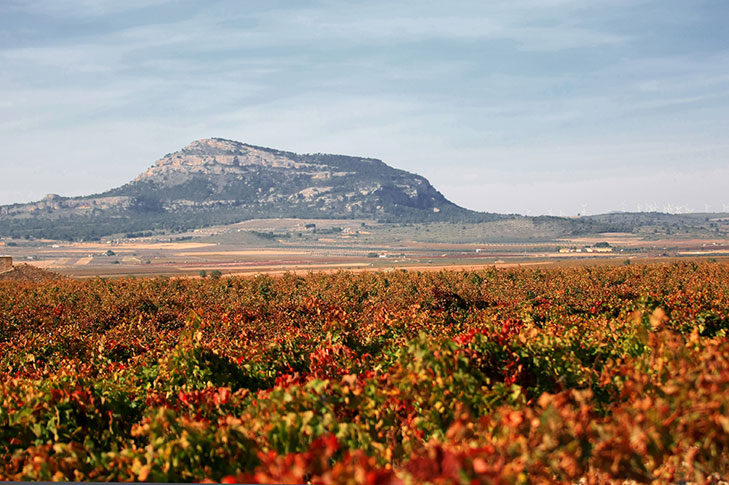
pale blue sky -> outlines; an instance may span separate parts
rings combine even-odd
[[[376,157],[396,167],[423,174],[452,201],[476,210],[563,215],[621,210],[729,211],[729,1],[671,0],[345,1],[3,0],[0,4],[0,204],[36,200],[50,192],[79,196],[127,183],[159,158],[196,139],[215,136],[297,152],[326,152]]]

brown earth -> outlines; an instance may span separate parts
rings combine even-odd
[[[36,282],[40,282],[48,280],[60,279],[65,277],[57,273],[44,270],[28,264],[20,264],[14,266],[13,269],[4,273],[0,274],[0,281]]]

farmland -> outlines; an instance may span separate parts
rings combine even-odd
[[[486,266],[563,266],[600,263],[621,264],[625,261],[669,261],[702,258],[729,260],[729,241],[724,232],[712,234],[695,230],[679,235],[644,233],[603,233],[586,236],[557,234],[547,226],[537,226],[527,220],[472,223],[387,224],[369,220],[260,219],[222,226],[216,226],[183,233],[122,235],[97,241],[76,242],[45,240],[5,239],[0,242],[0,253],[13,256],[14,260],[77,278],[128,276],[197,276],[202,272],[219,271],[225,275],[281,274],[287,272],[305,274],[309,271],[366,270],[439,270],[445,268],[477,269]]]
[[[353,483],[471,483],[572,482],[704,480],[729,474],[729,343],[729,266],[721,263],[682,262],[669,264],[570,267],[554,269],[488,268],[477,271],[338,272],[207,279],[120,279],[60,280],[41,283],[0,283],[0,463],[0,478],[14,480],[110,480]]]

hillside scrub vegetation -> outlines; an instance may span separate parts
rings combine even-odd
[[[691,263],[553,269],[487,269],[475,271],[348,273],[193,279],[60,280],[34,283],[0,282],[0,478],[7,480],[63,480],[189,482],[196,481],[282,483],[622,483],[626,480],[703,483],[729,474],[729,264]]]

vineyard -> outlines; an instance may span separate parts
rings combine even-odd
[[[341,273],[208,279],[66,280],[32,283],[0,282],[0,479],[19,480],[292,483],[502,483],[711,482],[729,474],[729,264],[688,262],[666,265],[432,272]]]

